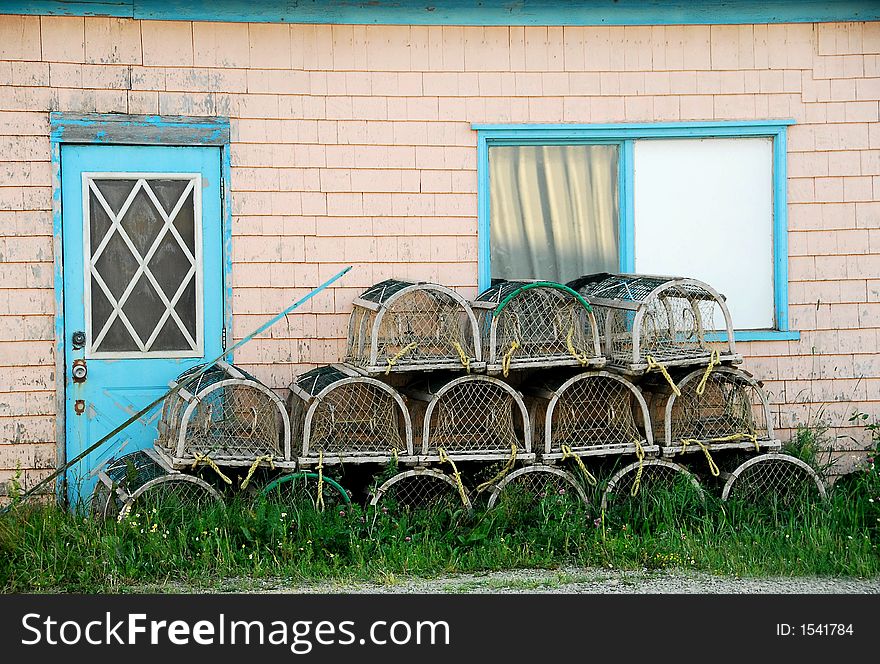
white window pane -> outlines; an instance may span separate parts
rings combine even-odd
[[[618,271],[619,258],[618,149],[617,145],[558,145],[554,146],[496,146],[489,149],[490,179],[490,221],[491,275],[492,279],[545,279],[565,282],[587,273],[602,271]]]
[[[769,329],[775,327],[773,270],[772,185],[772,141],[769,137],[689,140],[639,140],[634,144],[634,191],[635,269],[639,273],[688,276],[705,281],[725,295],[736,329]]]

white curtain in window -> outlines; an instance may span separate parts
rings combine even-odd
[[[619,270],[619,238],[618,145],[550,145],[546,146],[494,146],[489,149],[491,273],[492,279],[544,279],[565,282],[587,273]]]

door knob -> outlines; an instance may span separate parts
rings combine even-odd
[[[80,383],[85,381],[88,372],[87,368],[86,361],[82,359],[78,359],[73,362],[72,369],[72,375],[74,383]]]

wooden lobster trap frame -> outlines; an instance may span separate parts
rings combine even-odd
[[[493,509],[505,495],[520,493],[533,500],[539,500],[564,494],[585,506],[589,504],[587,496],[580,484],[572,474],[557,467],[540,464],[535,464],[519,468],[504,477],[492,488],[486,509]]]
[[[123,520],[142,505],[163,512],[162,517],[172,516],[181,519],[191,516],[191,510],[204,506],[222,504],[222,496],[205,481],[193,475],[182,473],[172,468],[162,456],[151,448],[130,453],[110,461],[97,475],[98,480],[92,495],[90,509],[94,517],[103,520]],[[176,514],[168,515],[167,510],[174,510]],[[143,518],[155,518],[151,513]]]
[[[369,504],[373,507],[395,507],[402,510],[450,508],[461,507],[467,512],[472,512],[472,505],[470,496],[461,482],[447,474],[434,469],[420,467],[399,472],[388,479],[371,493]]]
[[[736,354],[733,325],[724,297],[709,285],[694,279],[653,275],[599,273],[581,277],[568,283],[592,304],[602,339],[603,350],[611,365],[627,373],[639,375],[653,369],[664,371],[667,366],[687,366],[741,362],[742,358]],[[723,321],[719,330],[716,324],[720,316]]]
[[[164,402],[155,449],[174,469],[182,469],[203,463],[232,467],[264,466],[290,468],[295,466],[290,447],[290,423],[284,403],[271,389],[249,374],[230,364],[218,361],[186,389],[177,387],[196,368],[190,369],[168,385],[178,390]]]
[[[772,452],[755,456],[741,464],[728,476],[723,488],[721,497],[723,501],[736,500],[752,505],[764,501],[768,501],[775,505],[793,506],[797,507],[806,499],[826,499],[825,484],[816,471],[807,463],[791,455]]]
[[[413,455],[413,440],[412,423],[406,404],[397,390],[387,384],[361,374],[341,363],[314,369],[301,375],[291,384],[288,402],[293,433],[293,452],[300,468],[318,464],[357,463],[384,463],[396,458],[404,462]]]
[[[718,367],[713,369],[698,369],[688,374],[677,383],[679,395],[666,384],[659,384],[650,395],[655,437],[659,438],[663,456],[669,457],[691,452],[726,450],[761,451],[775,451],[780,449],[782,443],[775,437],[768,397],[757,381],[746,370],[730,367]]]
[[[639,388],[624,376],[604,371],[589,371],[569,377],[554,377],[543,386],[531,386],[523,390],[536,400],[533,410],[536,443],[535,447],[544,461],[561,460],[573,456],[584,457],[634,454],[655,457],[660,448],[654,443],[648,406]],[[643,433],[637,423],[638,419],[647,424]],[[634,416],[635,409],[640,413],[638,418]]]
[[[611,477],[602,493],[601,508],[604,513],[616,502],[637,497],[640,494],[648,494],[659,489],[668,489],[679,483],[691,489],[701,504],[705,506],[705,493],[697,477],[682,465],[663,459],[656,458],[632,463],[622,468]]]
[[[420,425],[422,437],[419,463],[439,462],[447,457],[453,461],[508,461],[512,459],[529,462],[534,460],[530,419],[521,394],[508,384],[494,377],[483,375],[467,375],[454,378],[436,388],[429,382],[421,387],[411,387],[404,391],[415,404],[414,412]]]
[[[478,320],[488,373],[507,373],[511,369],[573,366],[592,367],[603,366],[606,361],[601,351],[598,328],[590,305],[580,294],[565,285],[546,281],[499,281],[484,291],[471,304]]]
[[[470,371],[483,369],[481,345],[475,316],[468,302],[451,289],[433,283],[416,283],[390,279],[374,285],[354,300],[350,319],[346,358],[346,362],[367,375],[385,374],[417,370],[456,369]]]

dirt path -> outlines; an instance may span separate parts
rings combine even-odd
[[[137,592],[190,592],[315,593],[532,593],[612,594],[664,594],[668,593],[701,594],[727,593],[746,594],[780,593],[787,594],[875,594],[880,593],[880,578],[829,578],[795,577],[742,578],[676,570],[654,571],[622,571],[591,568],[566,568],[558,570],[520,570],[479,574],[460,574],[427,579],[414,577],[389,577],[382,583],[348,582],[326,582],[307,584],[291,583],[282,579],[257,580],[245,579],[228,579],[211,588],[152,587],[140,588]]]

